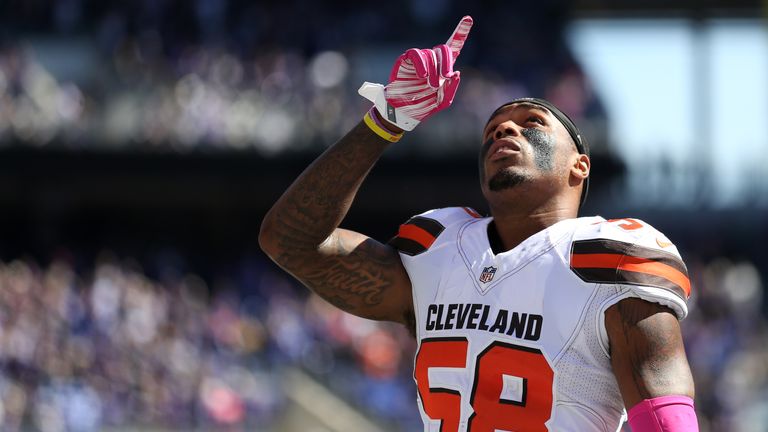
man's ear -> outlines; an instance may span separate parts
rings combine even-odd
[[[579,154],[575,160],[571,168],[571,175],[573,179],[582,182],[586,180],[589,176],[591,167],[589,156],[583,154]]]

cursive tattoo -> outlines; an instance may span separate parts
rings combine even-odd
[[[364,179],[387,146],[387,142],[376,135],[362,122],[313,162],[289,188],[268,213],[262,224],[260,243],[273,260],[320,296],[341,309],[366,318],[404,322],[411,310],[410,282],[395,249],[358,233],[338,228]]]

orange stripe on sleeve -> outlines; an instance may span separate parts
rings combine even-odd
[[[571,257],[571,266],[575,268],[617,268],[621,261],[626,256],[619,254],[573,254]]]
[[[416,242],[422,245],[423,247],[428,249],[434,242],[437,238],[425,230],[417,226],[410,224],[405,224],[400,226],[398,233],[398,237],[408,239]]]
[[[688,277],[676,269],[672,267],[662,263],[646,259],[628,256],[626,255],[618,268],[622,270],[650,274],[664,278],[678,285],[684,290],[686,297],[689,297],[691,292],[690,281]]]
[[[664,278],[681,287],[685,293],[686,297],[690,296],[691,288],[689,278],[684,274],[678,270],[668,265],[652,260],[624,255],[618,254],[573,254],[571,257],[571,266],[574,268],[613,268],[620,270],[647,274]]]

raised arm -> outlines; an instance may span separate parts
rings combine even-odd
[[[310,165],[282,196],[268,213],[262,223],[259,240],[261,247],[279,265],[323,298],[345,311],[370,319],[395,321],[413,326],[413,309],[410,280],[394,248],[380,243],[362,234],[338,228],[350,207],[362,182],[390,142],[397,141],[404,130],[412,130],[420,121],[451,105],[460,80],[459,72],[452,70],[472,24],[471,17],[464,17],[446,44],[428,50],[410,49],[398,58],[392,69],[388,86],[365,83],[359,93],[375,103],[366,118]]]
[[[310,165],[282,196],[267,214],[262,224],[259,239],[262,249],[279,265],[323,298],[346,311],[365,318],[403,322],[412,314],[411,288],[409,279],[396,250],[358,233],[337,228],[346,214],[363,180],[385,149],[388,143],[362,122]]]
[[[695,414],[693,410],[694,383],[685,352],[678,319],[670,308],[636,298],[628,298],[607,309],[605,316],[605,324],[610,344],[611,362],[625,405],[629,409],[630,423],[634,432],[657,431],[669,432],[698,431]]]

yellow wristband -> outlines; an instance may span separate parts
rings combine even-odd
[[[402,137],[404,133],[394,134],[380,126],[371,116],[371,111],[368,111],[365,115],[363,119],[366,125],[375,133],[382,138],[390,142],[395,142],[399,141]]]

